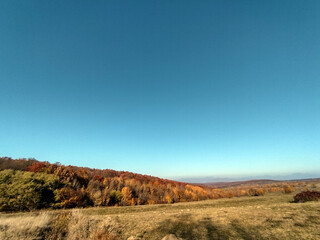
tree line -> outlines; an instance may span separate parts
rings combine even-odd
[[[14,159],[7,157],[0,157],[0,211],[18,211],[48,208],[68,208],[94,206],[122,206],[151,204],[170,203],[240,196],[255,196],[262,195],[267,192],[282,191],[294,191],[293,187],[287,185],[273,184],[262,187],[238,187],[225,189],[221,189],[191,184],[123,171],[117,171],[109,169],[104,170],[72,166],[65,166],[59,163],[40,162],[35,159]]]

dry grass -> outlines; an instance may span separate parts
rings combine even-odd
[[[67,238],[70,239],[107,239],[105,240],[118,239],[116,237],[119,233],[120,226],[108,217],[103,218],[101,217],[90,216],[84,215],[82,210],[72,210],[71,218],[69,222],[68,229],[68,233]]]
[[[25,214],[21,215],[17,214],[18,215],[0,215],[0,239],[35,239],[35,236],[44,236],[45,232],[50,224],[52,220],[52,216],[46,212],[42,212],[35,215],[33,214],[29,216]]]
[[[172,233],[184,239],[264,239],[320,239],[320,202],[295,203],[291,202],[296,192],[291,194],[269,194],[265,196],[212,200],[197,202],[162,205],[123,207],[91,208],[81,210],[36,212],[15,214],[0,214],[0,239],[99,239],[104,240],[127,239],[132,235],[136,239],[144,239],[157,240],[168,234]]]
[[[297,204],[292,202],[292,195],[269,195],[261,197],[251,197],[214,200],[189,203],[182,203],[170,205],[148,206],[136,207],[124,209],[99,209],[86,210],[87,214],[92,214],[97,216],[98,214],[111,216],[122,228],[123,240],[132,235],[144,239],[160,239],[167,234],[173,233],[182,238],[187,239],[315,239],[320,238],[320,229],[317,228],[320,223],[320,202]]]

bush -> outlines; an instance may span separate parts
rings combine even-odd
[[[299,193],[294,196],[294,202],[303,202],[312,201],[316,201],[320,200],[320,192],[316,191],[304,191],[300,193]]]
[[[250,188],[248,193],[249,193],[250,196],[263,196],[265,194],[265,190],[261,188]]]
[[[60,188],[62,185],[56,176],[50,174],[38,173],[23,172],[18,170],[2,170],[0,173],[0,211],[17,211],[38,209],[51,207],[55,200],[55,190]]]
[[[121,202],[122,196],[121,192],[116,190],[111,190],[111,192],[109,194],[108,201],[108,205],[114,206],[112,205],[117,205]]]
[[[93,203],[89,197],[87,193],[83,188],[79,190],[75,190],[69,187],[65,187],[55,191],[55,199],[57,203],[57,204],[53,205],[58,208],[69,208],[82,207],[93,206]]]
[[[283,192],[287,194],[294,192],[295,190],[292,186],[288,185],[287,185],[283,187]]]

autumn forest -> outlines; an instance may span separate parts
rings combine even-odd
[[[0,211],[25,211],[37,209],[52,208],[56,209],[61,208],[87,207],[90,206],[116,206],[139,205],[169,203],[203,200],[209,199],[228,198],[244,196],[256,196],[263,195],[268,192],[276,192],[291,193],[296,185],[302,183],[294,182],[268,182],[264,184],[255,185],[251,184],[243,184],[235,186],[221,187],[212,185],[190,184],[144,175],[123,171],[118,171],[107,169],[103,170],[71,166],[65,166],[59,163],[40,162],[34,159],[14,159],[7,157],[2,157],[0,160]]]

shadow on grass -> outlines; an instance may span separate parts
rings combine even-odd
[[[294,223],[294,226],[305,228],[312,227],[314,225],[319,225],[320,223],[320,218],[319,216],[309,215],[311,216],[307,216],[307,218],[303,221],[305,222],[298,222]]]
[[[150,232],[150,236],[158,236],[160,240],[164,236],[168,234],[174,234],[178,237],[182,238],[186,240],[203,239],[228,239],[228,235],[229,234],[225,233],[212,223],[211,219],[204,218],[199,221],[193,221],[191,214],[185,214],[180,216],[173,219],[171,219],[161,222],[157,228]]]
[[[237,234],[238,236],[238,240],[240,236],[240,239],[249,240],[259,240],[268,239],[270,238],[265,238],[261,236],[260,231],[262,227],[260,226],[246,226],[240,223],[240,221],[236,220],[235,220],[231,222],[231,229],[232,227]],[[275,238],[273,239],[278,239],[276,238]]]
[[[145,235],[143,239],[148,239],[152,236],[155,239],[161,239],[168,234],[173,234],[182,239],[187,240],[200,240],[205,239],[212,240],[219,239],[223,240],[230,239],[243,239],[247,240],[260,239],[265,239],[259,234],[258,227],[244,226],[238,221],[232,221],[231,224],[224,227],[220,225],[216,224],[209,218],[203,218],[200,220],[194,220],[191,215],[185,214],[178,217],[161,222],[158,227],[154,229],[150,232]]]

